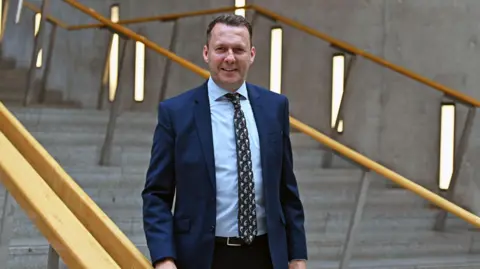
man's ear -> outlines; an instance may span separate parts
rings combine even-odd
[[[254,62],[256,54],[256,49],[253,45],[251,49],[251,50],[250,54],[251,52],[251,56],[250,63],[252,64]]]
[[[208,57],[208,46],[206,45],[204,45],[203,50],[203,57],[205,62],[207,63],[209,62]]]

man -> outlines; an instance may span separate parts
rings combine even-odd
[[[203,50],[204,61],[208,64],[211,76],[204,84],[178,96],[160,103],[158,107],[158,122],[154,135],[150,162],[143,197],[144,226],[147,242],[153,265],[158,269],[306,269],[307,250],[304,226],[304,214],[294,174],[289,131],[289,109],[287,99],[283,96],[245,82],[248,71],[255,58],[255,49],[252,45],[252,27],[243,17],[234,15],[222,15],[213,20],[207,30],[207,42]],[[175,195],[175,204],[173,216],[171,212]]]

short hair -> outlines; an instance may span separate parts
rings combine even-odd
[[[224,24],[230,26],[241,26],[246,27],[249,33],[250,41],[250,45],[252,45],[252,36],[253,32],[251,24],[242,16],[234,14],[224,14],[218,16],[211,21],[208,26],[206,34],[207,38],[206,42],[207,46],[208,46],[211,36],[211,32],[216,24]]]

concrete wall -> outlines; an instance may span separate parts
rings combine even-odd
[[[258,4],[358,47],[441,83],[480,99],[480,92],[477,88],[480,78],[477,74],[480,64],[479,25],[480,3],[476,0],[448,0],[426,1],[404,0],[300,0],[295,2],[288,0],[252,0],[246,2]],[[434,189],[438,175],[439,114],[442,94],[396,73],[358,57],[349,81],[345,114],[345,133],[340,137],[340,141],[425,186]],[[283,91],[290,99],[292,115],[324,132],[329,131],[331,67],[331,55],[334,50],[326,43],[289,27],[284,27],[284,56]],[[103,30],[86,30],[76,33],[60,32],[49,87],[64,89],[69,98],[81,100],[86,107],[95,105],[108,37]],[[154,109],[158,98],[165,60],[152,51],[147,52],[146,102],[142,106],[131,103],[133,88],[133,46],[128,51],[122,84],[126,96],[124,106],[133,109]],[[136,1],[120,1],[122,18],[162,14],[231,5],[232,0],[170,1],[142,1],[142,5],[136,5]],[[180,55],[203,67],[201,54],[206,26],[212,15],[180,20],[178,40],[175,50]],[[255,19],[254,41],[258,54],[249,78],[251,82],[268,87],[269,59],[269,29],[274,23],[262,17]],[[26,65],[30,56],[31,45],[29,35],[33,29],[30,21],[24,19],[22,24],[12,27],[12,16],[8,21],[4,52]],[[462,199],[472,201],[474,196],[464,191],[473,189],[469,180],[480,176],[480,122],[477,118],[460,178]],[[202,82],[200,78],[173,63],[166,97],[170,97]],[[131,29],[138,31],[164,47],[168,47],[173,23],[151,23],[144,25],[132,25]],[[54,15],[70,24],[85,23],[93,20],[62,3],[57,3],[52,10]],[[109,5],[114,1],[83,0],[83,3],[108,16]],[[460,106],[458,131],[467,111]]]

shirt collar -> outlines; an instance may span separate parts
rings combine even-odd
[[[207,84],[208,90],[208,94],[210,103],[212,103],[216,101],[227,100],[224,96],[226,94],[231,92],[220,87],[215,83],[211,77],[210,77]],[[248,94],[246,86],[246,85],[245,81],[236,92],[235,90],[235,92],[240,94],[241,101],[242,100],[248,100]]]

